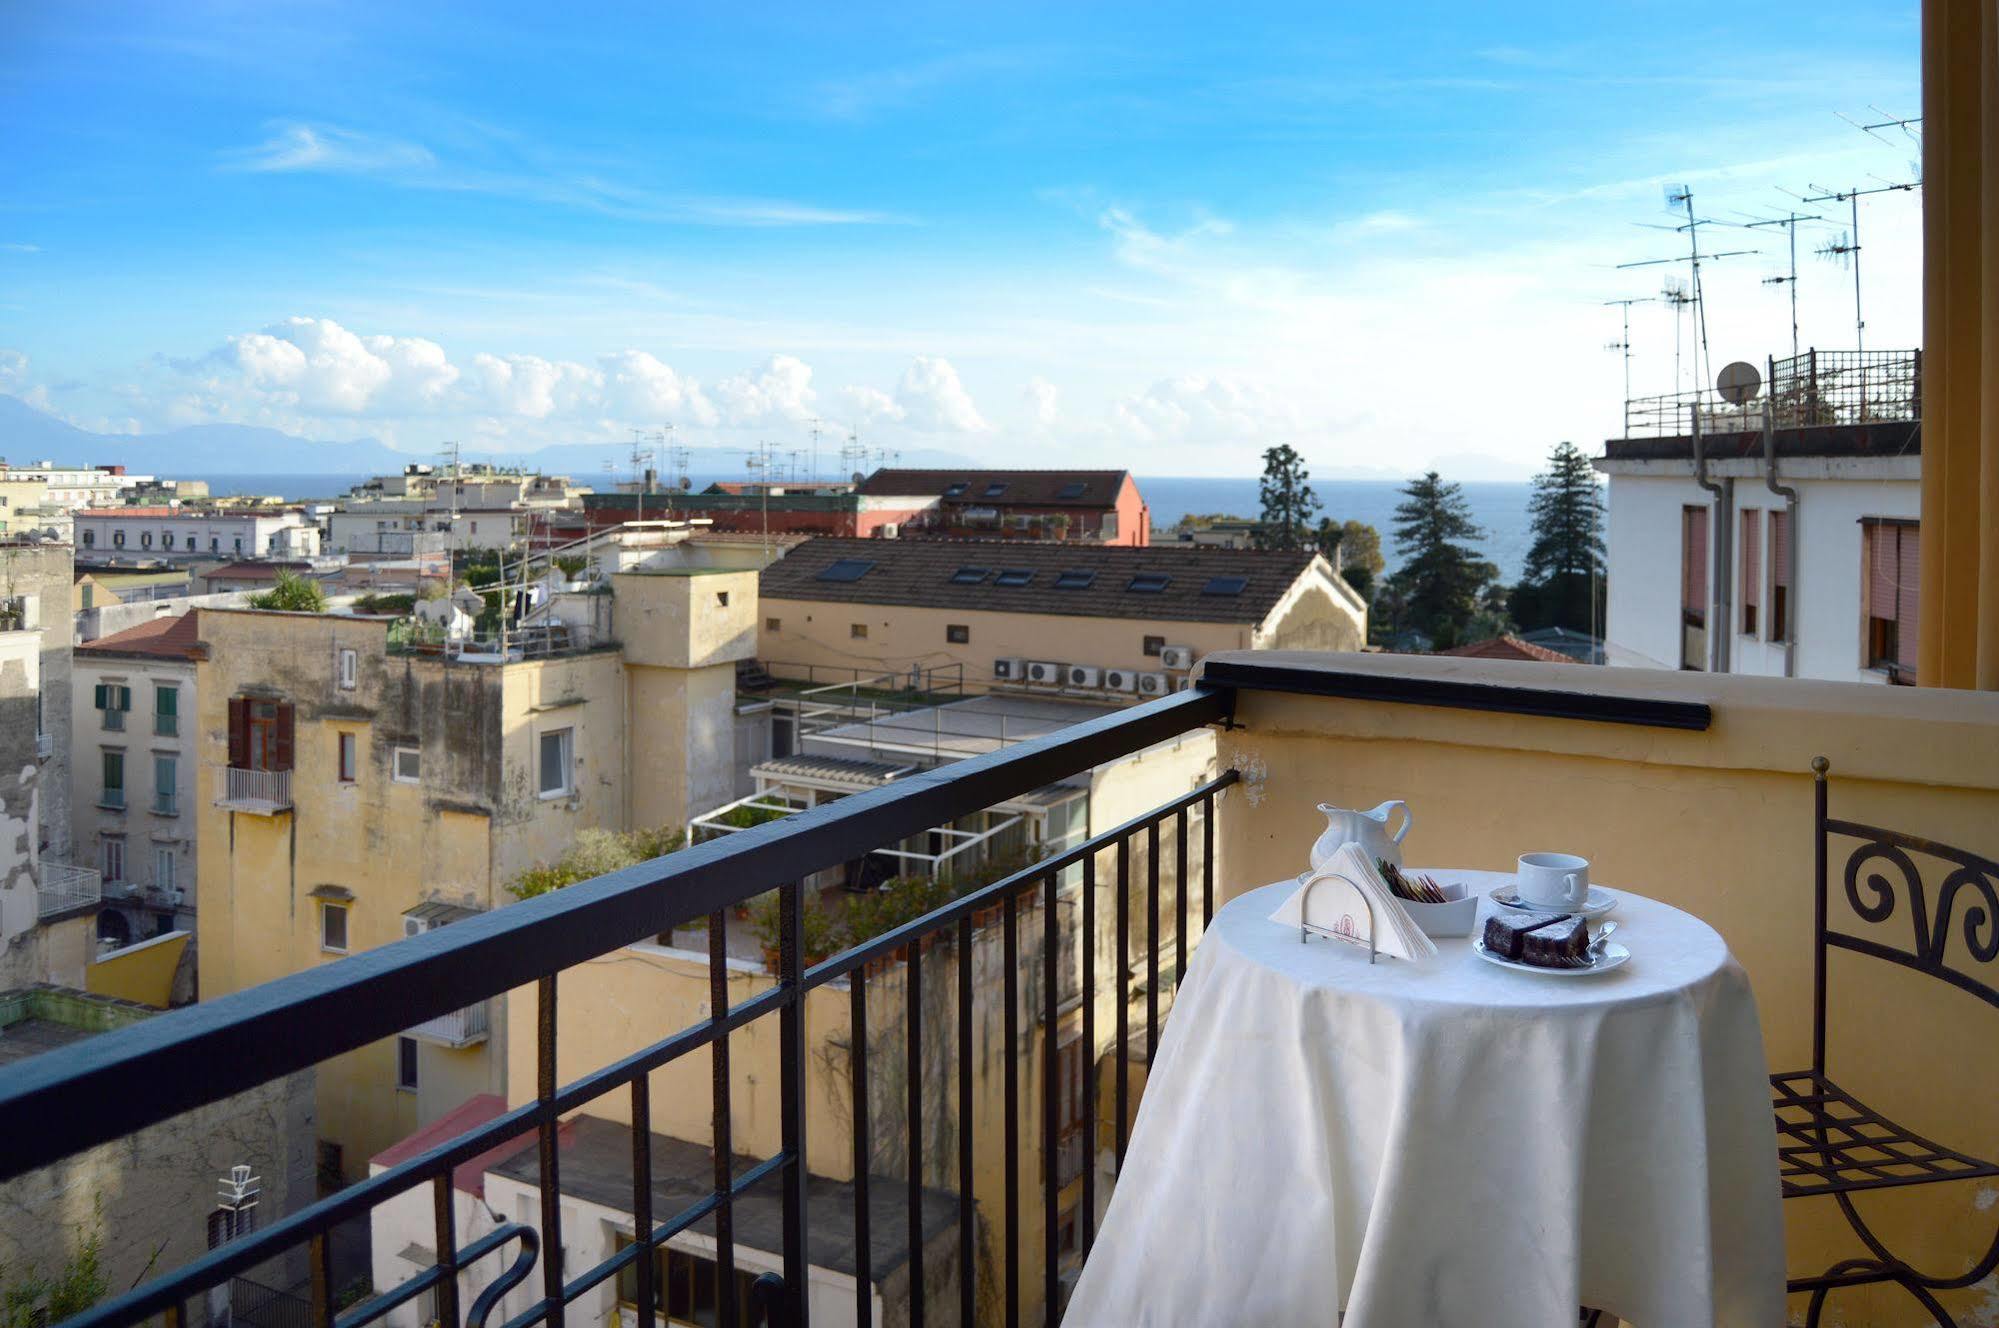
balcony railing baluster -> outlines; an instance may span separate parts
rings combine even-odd
[[[725,912],[719,909],[709,916],[709,959],[712,1092],[713,1182],[719,1200],[715,1217],[719,1317],[721,1323],[735,1324],[738,1314],[733,1231],[734,1183],[729,1032],[729,1000]]]
[[[866,980],[864,968],[850,975],[851,1073],[853,1124],[854,1210],[856,1265],[856,1323],[859,1328],[872,1328],[873,1287],[869,1200],[869,1179],[871,1164],[871,1136],[868,1106]]]
[[[638,1249],[634,1270],[635,1296],[635,1320],[638,1325],[650,1325],[659,1289],[655,1285],[655,1247],[652,1240],[653,1224],[649,1075],[639,1074],[631,1080],[631,1124],[634,1236]],[[448,1325],[455,1321],[447,1318],[442,1321]]]
[[[780,1011],[781,1120],[783,1257],[785,1293],[780,1311],[784,1325],[806,1328],[809,1321],[807,1225],[806,1121],[804,1103],[806,1073],[804,988],[802,982],[803,880],[793,878],[780,887],[780,988],[786,996]]]
[[[957,928],[958,1108],[957,1118],[959,1191],[957,1211],[959,1290],[961,1328],[972,1328],[975,1317],[975,1253],[978,1242],[974,1219],[973,1194],[974,1187],[973,1020],[974,964],[972,917],[968,914],[960,917]]]
[[[907,1207],[909,1251],[909,1291],[911,1323],[920,1327],[925,1319],[923,1256],[924,1247],[922,1197],[923,1127],[922,1020],[921,956],[924,948],[919,944],[910,947],[906,963],[907,1055],[906,1079],[908,1124]],[[849,980],[859,979],[858,972]]]
[[[439,1278],[436,1289],[437,1322],[453,1328],[460,1323],[457,1274],[459,1266],[456,1238],[452,1175],[447,1171],[434,1176],[432,1184],[434,1238]]]
[[[1090,854],[1082,859],[1082,918],[1079,936],[1082,964],[1081,1037],[1085,1059],[1082,1069],[1082,1116],[1085,1126],[1080,1213],[1080,1252],[1085,1259],[1093,1240],[1095,1216],[1095,1155],[1099,1144],[1097,1076],[1095,1029],[1096,963],[1095,854]]]
[[[1057,1138],[1058,1090],[1058,966],[1060,935],[1057,913],[1057,876],[1052,872],[1043,881],[1043,992],[1041,1025],[1043,1089],[1042,1098],[1042,1175],[1044,1210],[1044,1322],[1055,1325],[1059,1301],[1058,1241],[1060,1173]]]
[[[557,1083],[557,979],[552,973],[540,979],[537,986],[537,1096],[541,1111],[537,1128],[541,1231],[546,1257],[543,1263],[545,1322],[549,1328],[563,1328],[563,1257],[557,1137],[559,1117],[554,1105]]]
[[[1116,967],[1115,1112],[1114,1135],[1116,1165],[1121,1169],[1126,1155],[1129,1114],[1130,957],[1129,942],[1129,839],[1121,833],[1116,841]]]
[[[1157,821],[1149,821],[1146,827],[1147,843],[1146,1029],[1145,1065],[1149,1072],[1153,1063],[1158,1037],[1159,1003],[1159,968],[1158,963],[1160,915],[1159,882],[1159,834]]]
[[[1183,807],[1175,815],[1175,879],[1177,912],[1174,983],[1176,998],[1179,986],[1184,980],[1188,959],[1188,930],[1189,926],[1187,853],[1188,843],[1187,810]]]
[[[1004,1320],[1008,1328],[1018,1325],[1019,1233],[1018,1119],[1019,1115],[1018,1046],[1017,894],[1006,894],[1003,909],[1003,951],[1004,1121],[1003,1126],[1004,1188]]]

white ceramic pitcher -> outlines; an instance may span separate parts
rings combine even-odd
[[[1310,857],[1314,869],[1321,867],[1346,843],[1356,842],[1371,860],[1385,860],[1399,867],[1403,865],[1400,845],[1414,822],[1406,801],[1389,800],[1368,811],[1346,810],[1327,804],[1319,804],[1317,809],[1327,817],[1328,827],[1313,844]],[[1397,808],[1402,814],[1401,826],[1391,835],[1388,828],[1390,817]]]

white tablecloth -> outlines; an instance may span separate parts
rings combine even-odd
[[[1784,1244],[1769,1091],[1756,1007],[1747,979],[1716,932],[1688,913],[1623,892],[1614,919],[1634,957],[1616,973],[1566,978],[1506,971],[1476,957],[1466,940],[1443,940],[1433,960],[1368,962],[1365,952],[1268,921],[1292,881],[1242,895],[1222,909],[1198,949],[1167,1025],[1113,1198],[1066,1315],[1067,1325],[1201,1324],[1332,1325],[1344,1305],[1346,1328],[1573,1328],[1579,1304],[1608,1310],[1644,1328],[1783,1323]],[[1497,873],[1437,871],[1484,892],[1511,878]]]

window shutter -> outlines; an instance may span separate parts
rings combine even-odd
[[[1761,511],[1753,509],[1741,513],[1741,602],[1747,609],[1759,606],[1762,577],[1761,540]]]
[[[1704,507],[1689,506],[1683,509],[1682,608],[1704,620],[1708,596],[1708,510]]]
[[[1789,587],[1791,582],[1789,526],[1790,516],[1788,511],[1774,510],[1770,512],[1769,535],[1773,573],[1772,585]]]
[[[1912,525],[1894,527],[1898,545],[1897,662],[1914,680],[1917,664],[1919,591],[1920,587],[1920,550],[1919,527]]]
[[[229,765],[234,768],[246,770],[249,766],[249,730],[248,719],[249,699],[239,696],[230,698],[228,704],[229,746]]]
[[[107,684],[100,683],[94,687],[94,708],[101,710],[107,709],[109,697],[109,688]]]
[[[1899,570],[1895,550],[1894,529],[1877,522],[1870,522],[1864,527],[1867,571],[1868,613],[1870,617],[1892,620],[1896,617],[1896,578]]]
[[[121,685],[118,689],[118,707],[121,712],[129,712],[131,708],[131,692],[129,687]]]
[[[274,769],[281,771],[290,771],[293,766],[294,708],[290,703],[282,703],[276,706],[276,718],[274,740]]]

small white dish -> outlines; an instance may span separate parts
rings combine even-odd
[[[1428,903],[1404,899],[1400,900],[1404,908],[1423,931],[1433,938],[1457,938],[1471,935],[1475,925],[1480,895],[1461,882],[1437,882],[1448,898],[1443,903]]]
[[[1494,903],[1507,908],[1533,912],[1547,912],[1565,915],[1578,914],[1588,920],[1593,920],[1609,913],[1617,906],[1618,898],[1612,892],[1594,885],[1590,885],[1584,906],[1580,910],[1563,907],[1553,907],[1527,903],[1519,900],[1517,884],[1508,884],[1493,889],[1488,896]]]
[[[1545,967],[1507,959],[1492,953],[1484,945],[1482,939],[1474,938],[1471,945],[1474,953],[1487,962],[1501,967],[1538,975],[1553,977],[1578,977],[1600,974],[1620,967],[1630,959],[1630,951],[1623,944],[1613,941],[1606,941],[1592,964],[1581,967]]]

